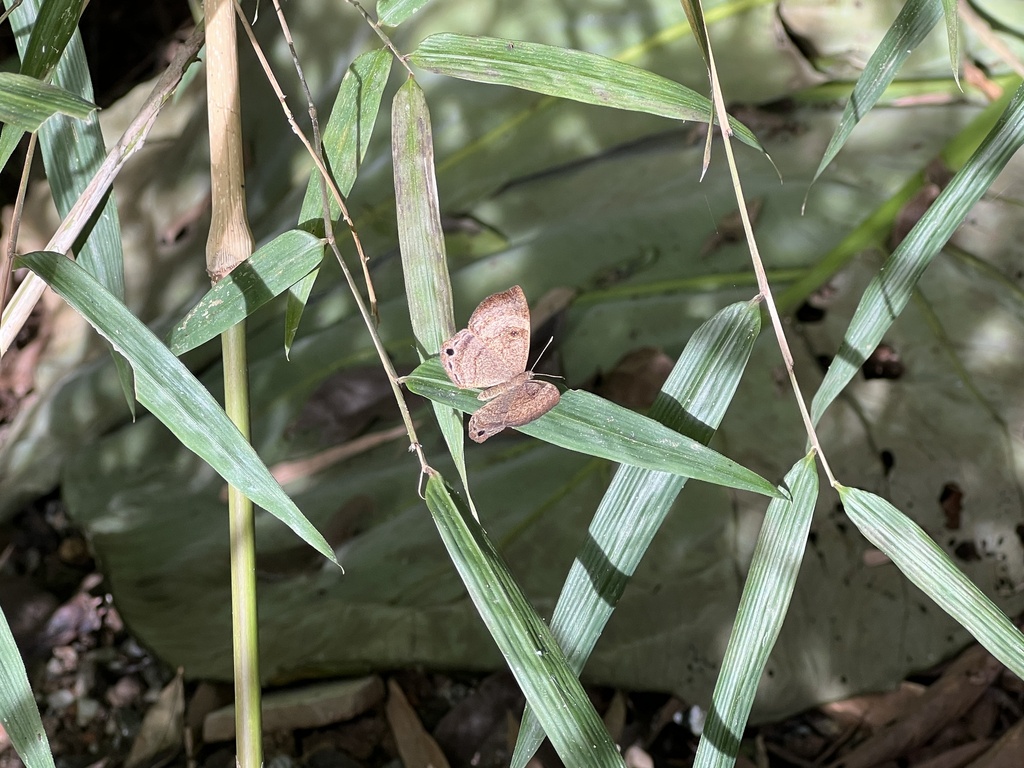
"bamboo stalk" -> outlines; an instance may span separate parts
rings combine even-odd
[[[254,249],[254,240],[247,220],[241,135],[235,11],[231,0],[206,0],[208,105],[210,143],[212,215],[207,247],[207,270],[215,284],[249,256]],[[232,486],[228,495],[229,514],[235,706],[236,764],[241,768],[260,768],[263,762],[255,566],[254,513],[252,502]],[[226,412],[248,440],[250,432],[245,324],[244,320],[222,334]]]

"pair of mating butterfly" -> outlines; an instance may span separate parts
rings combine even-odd
[[[440,358],[449,379],[460,388],[486,388],[477,397],[488,402],[474,413],[469,422],[469,437],[480,444],[506,427],[522,426],[549,412],[560,400],[559,390],[551,383],[533,380],[533,371],[526,370],[530,345],[530,312],[524,293],[518,285],[507,290],[484,299],[472,314],[465,329],[461,330],[442,345]]]

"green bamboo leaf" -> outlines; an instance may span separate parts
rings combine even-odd
[[[343,78],[322,135],[322,144],[326,163],[342,196],[347,196],[351,191],[356,179],[359,167],[365,156],[379,112],[383,92],[391,70],[392,56],[388,50],[376,49],[362,54],[353,61]],[[314,169],[309,180],[299,216],[299,225],[323,218],[320,178],[319,170]],[[332,219],[337,219],[341,213],[337,203],[328,195]]]
[[[480,525],[457,508],[442,478],[435,474],[427,482],[426,501],[445,546],[476,608],[499,648],[516,680],[549,736],[556,751],[566,766],[605,766],[623,768],[623,761],[581,685],[551,633],[529,603]]]
[[[413,331],[421,358],[438,354],[443,342],[455,333],[451,286],[437,190],[430,115],[423,93],[416,81],[409,78],[396,95],[392,107],[392,142],[395,195],[399,240],[406,294]],[[444,403],[434,402],[434,411],[444,438],[464,486],[468,488],[462,420],[458,412]]]
[[[55,114],[61,114],[80,119],[86,117],[98,107],[59,87],[42,82],[36,78],[14,73],[0,73],[0,122],[22,131],[34,132],[48,119]]]
[[[853,259],[866,250],[882,246],[890,235],[897,216],[921,189],[925,182],[926,174],[923,169],[869,213],[834,247],[821,256],[814,265],[801,276],[791,282],[776,299],[781,314],[786,314],[795,310],[809,294],[822,286]],[[1013,91],[1007,91],[1000,98],[988,105],[963,129],[944,145],[939,154],[944,164],[953,170],[962,168],[1005,111],[1013,96]]]
[[[870,57],[850,96],[840,120],[812,180],[813,184],[842,148],[856,125],[873,107],[899,71],[906,59],[937,23],[941,13],[940,0],[909,0]]]
[[[94,111],[84,121],[57,114],[40,128],[39,137],[47,176],[59,215],[65,217],[106,157],[106,150],[97,115]],[[84,243],[76,249],[76,260],[118,298],[124,297],[123,259],[116,204],[112,195],[99,213]],[[76,33],[70,38],[53,74],[52,83],[89,102],[93,99],[92,86],[80,36]],[[11,13],[10,20],[22,57],[29,55],[27,43],[43,9],[39,0],[25,0]],[[5,0],[8,9],[14,4],[14,0]]]
[[[818,475],[813,452],[796,464],[786,476],[785,483],[792,493],[792,500],[776,499],[769,504],[741,597],[734,628],[729,640],[713,695],[710,710],[716,716],[708,718],[694,763],[695,768],[732,768],[739,752],[740,736],[745,730],[758,685],[780,632],[792,597],[802,561],[818,494]]]
[[[287,289],[287,296],[284,326],[285,330],[285,341],[284,346],[285,356],[289,357],[308,300],[319,274],[319,267],[318,266]]]
[[[38,12],[26,49],[22,56],[21,73],[44,81],[48,80],[77,28],[78,21],[84,4],[83,0],[43,0]]]
[[[846,513],[865,537],[893,561],[900,571],[947,613],[963,626],[995,657],[1019,677],[1024,678],[1024,636],[1006,616],[953,562],[922,528],[885,500],[866,491],[836,485]]]
[[[440,218],[429,111],[422,91],[414,79],[408,79],[396,95],[392,111],[392,144],[395,157],[394,171],[399,240],[413,332],[423,356],[438,354],[443,342],[455,332],[451,284],[447,269],[445,243]]]
[[[942,0],[947,32],[951,68],[954,78],[959,86],[959,68],[960,64],[959,55],[959,15],[957,7],[957,0]]]
[[[38,252],[19,257],[17,265],[27,267],[40,276],[126,358],[134,370],[138,400],[156,416],[184,445],[210,464],[226,481],[238,488],[254,502],[281,520],[311,546],[333,562],[337,562],[331,547],[288,497],[255,452],[211,395],[157,337],[79,265],[60,254]]]
[[[55,768],[49,744],[30,685],[21,655],[16,645],[5,615],[0,610],[0,723],[6,731],[17,753],[27,768]]]
[[[342,196],[348,196],[353,186],[361,163],[365,156],[378,114],[383,91],[390,73],[392,58],[389,51],[377,49],[362,54],[353,61],[343,79],[321,138],[325,161]],[[285,323],[285,352],[290,352],[307,301],[320,271],[316,269],[289,287]],[[323,235],[323,214],[322,181],[318,169],[313,169],[299,214],[299,226],[317,235]],[[331,219],[338,219],[341,209],[329,193],[327,197]]]
[[[710,69],[710,48],[702,6],[699,0],[681,0],[681,5],[699,50],[706,66]]]
[[[653,114],[673,119],[704,122],[713,111],[710,100],[678,83],[637,67],[594,54],[554,46],[495,38],[447,34],[429,35],[409,57],[410,62],[429,71],[472,81],[499,84],[585,103]],[[737,121],[730,118],[730,125],[739,140],[760,151],[764,151],[751,131]]]
[[[93,111],[84,120],[56,114],[39,128],[39,142],[47,178],[58,214],[65,218],[105,160],[106,150],[97,112]],[[121,233],[115,195],[110,195],[102,207],[93,217],[91,225],[75,248],[77,263],[89,272],[118,300],[124,299],[124,277]],[[93,99],[93,89],[80,35],[74,30],[52,74],[52,83],[90,103]],[[20,57],[28,57],[31,34],[44,11],[39,0],[17,0],[4,0],[5,6],[12,11],[9,18]],[[130,369],[124,360],[115,355],[114,361],[129,410],[134,414],[133,384]],[[0,168],[5,166],[21,134],[5,124],[0,134]],[[45,66],[45,56],[40,61]]]
[[[904,308],[924,271],[945,244],[973,206],[985,193],[1009,160],[1024,143],[1024,83],[1014,95],[1000,119],[976,151],[884,264],[880,272],[867,287],[847,330],[845,337],[812,403],[812,418],[816,423],[828,406],[853,377]]]
[[[24,134],[24,130],[18,126],[11,124],[3,124],[0,128],[0,169],[5,168],[13,153],[18,146]]]
[[[537,438],[570,450],[617,462],[679,475],[774,497],[782,496],[768,481],[703,445],[651,419],[584,391],[570,390],[563,393],[558,405],[542,417],[516,429]],[[438,358],[430,358],[403,380],[410,391],[464,412],[473,412],[483,405],[473,390],[461,389],[449,381]]]
[[[180,355],[217,336],[238,322],[244,319],[306,275],[319,264],[323,256],[323,241],[310,233],[299,230],[289,230],[260,248],[208,291],[169,334],[167,344],[173,355]]]
[[[585,543],[573,563],[550,620],[551,630],[578,675],[585,665],[631,577],[687,480],[683,476],[626,465],[619,466],[592,520]],[[760,328],[760,307],[754,302],[731,304],[706,322],[693,334],[649,412],[649,417],[707,446],[725,413],[740,381]],[[515,768],[525,767],[545,736],[539,722],[528,706],[524,715],[511,765]]]
[[[431,0],[379,0],[377,6],[378,22],[385,26],[396,27],[425,6]]]

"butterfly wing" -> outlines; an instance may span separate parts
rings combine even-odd
[[[530,321],[529,308],[521,288],[514,285],[510,290],[495,294],[483,300],[470,317],[467,328],[460,331],[442,345],[441,360],[447,374],[454,384],[463,388],[488,387],[503,383],[524,372],[528,361],[530,338]]]
[[[554,385],[548,382],[529,380],[514,389],[495,398],[476,411],[470,419],[469,426],[469,437],[480,444],[507,427],[517,427],[532,422],[552,409],[560,401],[560,393]]]
[[[462,388],[489,387],[509,379],[508,366],[499,353],[466,328],[457,333],[442,345],[440,356],[445,372],[453,383]]]

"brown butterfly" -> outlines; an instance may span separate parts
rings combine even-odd
[[[443,366],[450,380],[461,388],[485,388],[477,398],[489,402],[474,413],[469,422],[469,437],[480,444],[506,427],[522,426],[549,412],[560,400],[559,390],[551,383],[533,380],[534,372],[526,369],[530,344],[530,312],[524,293],[518,285],[484,299],[470,317],[467,328],[459,331],[442,345],[441,358]]]

